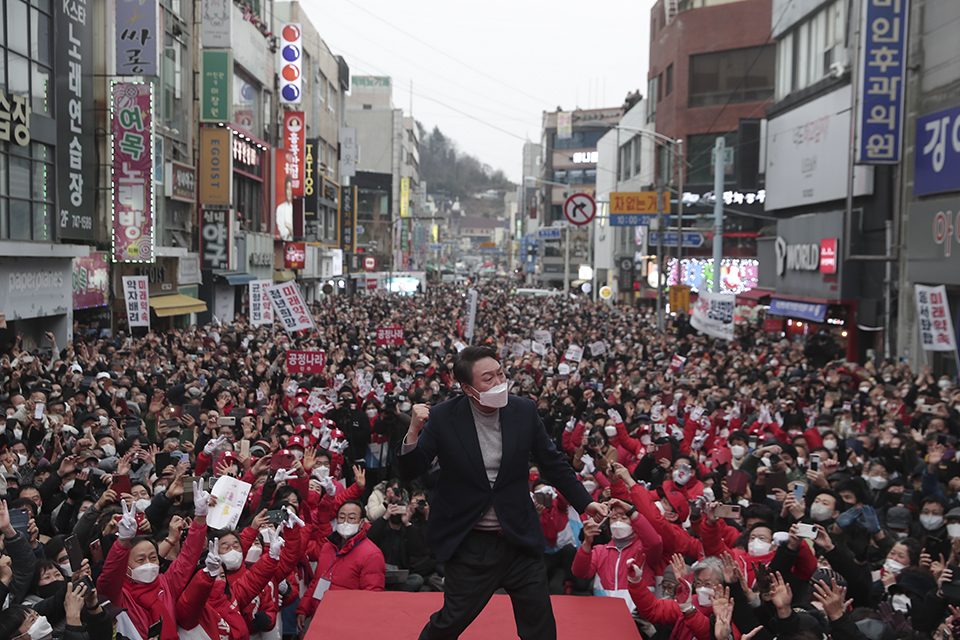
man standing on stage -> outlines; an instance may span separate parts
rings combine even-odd
[[[430,408],[422,404],[413,407],[413,417],[400,451],[398,462],[401,476],[409,481],[421,475],[437,457],[441,470],[427,525],[427,541],[445,567],[443,608],[432,616],[421,633],[420,640],[456,639],[479,614],[497,589],[504,588],[512,600],[519,638],[526,640],[553,640],[557,634],[542,556],[545,544],[536,510],[529,494],[529,462],[532,457],[541,472],[580,513],[587,513],[600,522],[609,508],[593,501],[562,454],[549,439],[533,401],[508,395],[508,384],[496,352],[488,347],[469,346],[460,352],[452,370],[465,394]]]

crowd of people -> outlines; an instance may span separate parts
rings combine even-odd
[[[0,434],[0,593],[0,640],[194,639],[227,640],[298,638],[325,614],[317,612],[326,590],[444,590],[444,567],[426,541],[431,498],[445,473],[436,463],[412,483],[401,481],[397,460],[415,405],[434,406],[461,393],[454,371],[466,309],[465,292],[437,285],[415,295],[334,297],[313,308],[318,330],[289,336],[277,326],[252,327],[240,315],[232,322],[103,338],[77,325],[72,342],[60,347],[51,336],[29,353],[14,336],[0,353],[0,403],[7,415]],[[547,433],[593,498],[611,510],[601,524],[578,515],[534,463],[529,468],[530,498],[539,514],[553,593],[622,599],[645,638],[679,639],[891,640],[910,637],[960,640],[960,455],[960,387],[948,377],[889,361],[848,362],[824,357],[823,338],[806,345],[763,332],[762,324],[742,323],[732,343],[700,335],[678,316],[660,333],[651,310],[563,297],[532,299],[511,295],[509,281],[482,284],[473,342],[496,349],[513,394],[534,402]],[[323,349],[327,358],[322,374],[291,374],[284,363],[287,349]],[[249,488],[229,528],[207,526],[224,520],[237,487]],[[403,344],[377,344],[377,328],[401,327]]]

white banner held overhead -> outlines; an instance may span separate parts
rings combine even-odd
[[[595,357],[601,355],[605,354],[607,351],[606,344],[603,340],[588,345],[591,351],[591,355]]]
[[[956,351],[956,344],[951,314],[944,285],[934,287],[921,285],[915,285],[915,290],[917,305],[918,326],[921,339],[921,348],[930,351]]]
[[[148,276],[122,276],[122,282],[125,308],[127,312],[129,327],[150,327]]]
[[[251,326],[268,325],[273,325],[273,308],[267,290],[274,283],[270,280],[254,280],[248,283],[249,291],[249,317]]]
[[[552,345],[552,333],[548,330],[534,330],[534,340],[544,345]]]
[[[711,336],[727,340],[734,340],[734,321],[735,295],[729,294],[716,294],[701,288],[696,305],[694,305],[690,324],[699,331]]]
[[[280,321],[287,332],[291,333],[301,330],[315,327],[312,317],[303,299],[298,286],[294,280],[285,283],[269,285],[266,288],[275,312],[275,318]]]
[[[463,334],[468,343],[472,340],[474,334],[478,301],[478,291],[474,289],[468,289],[468,309],[466,326]]]
[[[583,348],[579,346],[575,345],[570,345],[565,352],[564,359],[567,360],[579,363],[582,359],[583,355]]]

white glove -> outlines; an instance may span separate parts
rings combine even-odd
[[[613,409],[608,409],[607,414],[610,418],[612,420],[617,424],[623,424],[623,419],[621,415],[617,410]]]
[[[575,417],[571,417],[568,422],[567,422],[565,427],[565,431],[570,432],[574,431],[577,422]]]
[[[780,428],[782,428],[784,424],[784,420],[780,411],[777,411],[774,416],[774,418]]]
[[[194,499],[195,515],[198,517],[204,517],[208,514],[210,506],[210,494],[202,489],[199,482],[193,482],[194,494]]]
[[[292,509],[288,509],[288,518],[284,523],[284,527],[288,529],[292,529],[295,525],[301,527],[305,526],[305,522],[298,517],[296,513],[294,513]]]
[[[643,570],[643,564],[637,564],[634,558],[627,558],[628,583],[633,584],[639,584],[642,578]]]
[[[222,564],[218,549],[219,543],[219,539],[216,539],[208,542],[208,553],[205,560],[205,570],[210,576],[214,577],[218,576],[221,570],[221,564]]]
[[[704,443],[708,436],[708,432],[699,432],[694,438],[691,443],[691,448],[699,451],[702,447]]]
[[[222,435],[213,440],[208,441],[203,450],[206,455],[211,456],[215,450],[221,447],[226,443],[228,439],[226,435]]]
[[[274,478],[274,482],[278,484],[281,482],[284,482],[297,476],[296,472],[283,469],[278,469],[275,474]]]
[[[135,504],[128,507],[126,500],[120,500],[122,511],[122,516],[118,523],[118,538],[121,540],[131,540],[137,535],[138,527],[135,516],[136,510]]]
[[[696,406],[691,411],[690,418],[695,421],[699,421],[703,415],[705,411],[704,407]]]
[[[329,449],[331,444],[331,437],[332,429],[326,426],[321,427],[322,434],[318,444],[322,448]]]
[[[758,421],[762,424],[768,424],[772,422],[772,420],[769,409],[766,405],[760,407]]]
[[[275,560],[279,560],[281,551],[284,543],[277,531],[272,528],[266,528],[260,531],[264,538],[264,543],[268,548],[268,552],[271,558]]]
[[[319,483],[330,497],[334,497],[336,492],[336,487],[333,480],[329,475],[318,480]]]
[[[660,422],[661,417],[662,413],[662,406],[659,402],[654,404],[651,410],[650,418],[652,422]]]
[[[281,596],[286,596],[290,591],[290,585],[286,580],[282,580],[278,586],[278,590]]]
[[[334,443],[329,447],[329,451],[332,453],[342,454],[348,445],[347,440],[344,440]]]
[[[584,472],[590,474],[594,474],[596,471],[594,460],[589,454],[585,454],[580,458],[584,466],[583,469]]]

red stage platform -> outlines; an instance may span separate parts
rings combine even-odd
[[[304,640],[324,640],[328,638],[348,638],[352,640],[416,640],[431,614],[442,606],[443,594],[436,592],[412,593],[349,591],[328,591],[319,606]],[[641,636],[623,600],[618,598],[571,596],[552,596],[552,602],[558,630],[558,640],[579,640],[599,634],[620,640],[640,640]],[[494,595],[487,607],[461,637],[465,640],[497,640],[517,637],[512,605],[508,595]]]

